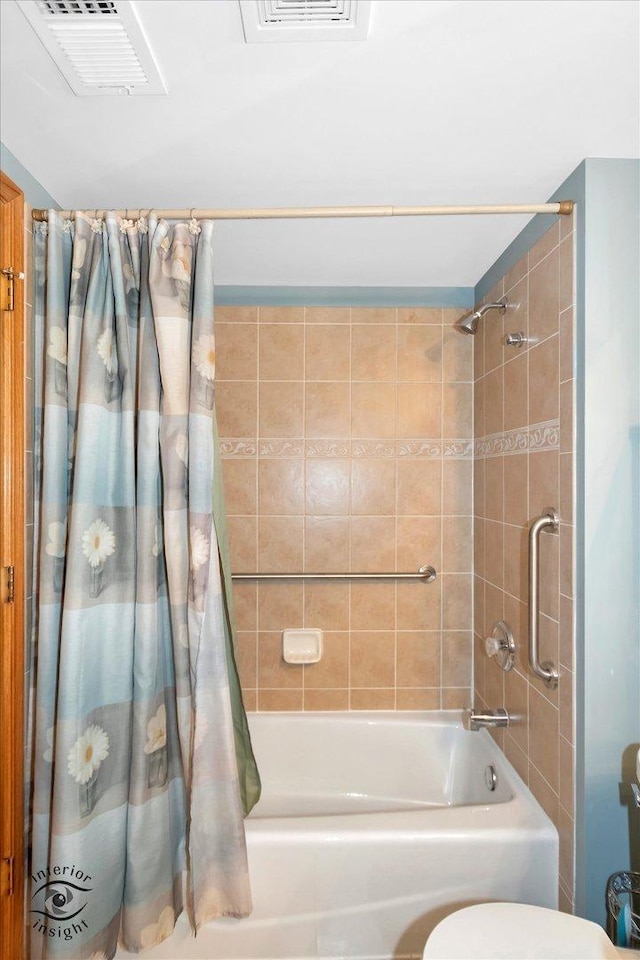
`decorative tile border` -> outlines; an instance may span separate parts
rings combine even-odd
[[[274,458],[298,458],[303,457],[305,453],[304,442],[302,439],[264,439],[257,442],[259,457]]]
[[[351,442],[347,439],[341,440],[321,439],[315,440],[307,440],[305,445],[304,456],[311,458],[343,458],[351,456]]]
[[[330,438],[312,439],[296,438],[292,439],[268,438],[264,439],[244,438],[225,438],[220,441],[221,457],[231,459],[256,458],[286,459],[291,458],[347,458],[360,459],[369,458],[392,459],[481,459],[527,452],[560,449],[560,425],[558,419],[472,440],[457,438],[431,439],[339,439]]]
[[[219,443],[221,456],[224,458],[253,458],[257,456],[257,441],[252,439],[230,438],[228,439],[220,439]]]
[[[373,458],[388,460],[470,460],[474,458],[505,457],[515,453],[533,453],[537,450],[558,450],[560,446],[560,420],[549,420],[544,423],[535,423],[528,426],[471,440],[448,436],[443,439],[410,439],[388,440],[380,438],[350,439],[328,439],[306,440],[302,437],[282,439],[276,438],[256,439],[252,437],[228,437],[220,440],[220,453],[226,459],[243,459],[249,457],[263,457],[276,460],[283,460],[302,457],[323,459],[344,458],[360,459]]]
[[[396,442],[393,440],[374,440],[363,439],[351,441],[351,458],[366,458],[370,457],[383,458],[392,458],[396,457]]]
[[[535,451],[559,449],[560,441],[560,425],[558,419],[550,421],[532,425],[514,430],[475,439],[474,448],[475,457],[480,459]]]
[[[397,440],[396,445],[396,456],[400,458],[437,459],[471,459],[473,455],[473,441],[469,439],[447,438],[440,440]]]
[[[442,456],[446,459],[473,459],[473,451],[474,445],[472,439],[446,439],[442,441]]]
[[[393,459],[472,459],[474,450],[473,440],[456,438],[434,439],[347,439],[322,438],[318,439],[281,439],[225,438],[220,441],[221,456],[226,459],[259,458],[348,458],[359,459],[370,458]]]
[[[560,424],[559,420],[554,420],[546,423],[531,425],[529,429],[529,451],[553,449],[559,449],[560,443]]]

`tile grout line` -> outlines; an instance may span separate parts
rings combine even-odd
[[[471,580],[471,655],[470,690],[469,697],[471,701],[470,706],[472,708],[475,695],[475,638],[476,604],[475,562],[476,540],[475,497],[475,459],[472,457],[471,476],[471,565],[472,569]],[[472,389],[471,393],[472,433],[473,450],[475,451],[475,433],[476,429],[475,406],[476,395],[475,378],[476,373],[475,354],[475,349],[471,348],[471,375]]]
[[[302,517],[302,568],[305,573],[307,569],[307,539],[306,535],[308,514],[307,509],[306,486],[307,476],[306,447],[307,432],[306,413],[306,398],[307,386],[306,371],[307,313],[307,307],[303,305],[302,322],[302,433],[303,437],[302,452],[302,492],[303,496]],[[306,666],[303,664],[302,675],[302,710],[304,713],[306,700]],[[303,625],[305,622],[306,581],[302,581],[302,609]]]
[[[439,674],[439,696],[438,700],[440,709],[442,709],[443,699],[442,688],[443,676],[443,654],[444,620],[446,581],[443,577],[440,599],[440,611]],[[441,457],[440,473],[440,563],[444,568],[444,518],[443,514],[444,508],[444,457]],[[444,370],[441,368],[441,392],[440,415],[440,435],[444,440],[444,404],[445,400],[444,379]],[[440,316],[440,341],[442,345],[442,354],[444,354],[444,312],[442,308]]]
[[[394,709],[398,709],[398,613],[397,580],[394,584],[394,693]],[[399,357],[399,322],[398,311],[396,307],[395,316],[395,362],[394,366],[395,378],[395,421],[394,438],[397,443],[398,425],[398,379]],[[395,494],[394,505],[394,536],[395,540],[394,549],[395,570],[398,571],[398,509],[399,505],[398,494],[398,467],[397,446],[394,447],[396,453],[394,467]]]
[[[352,307],[349,307],[349,430],[348,482],[347,487],[348,533],[348,569],[352,571],[352,495],[351,491],[353,462],[352,455],[353,407],[353,382],[352,375],[353,353],[353,336]],[[350,580],[347,584],[347,622],[348,628],[347,653],[348,711],[352,710],[351,644],[352,636],[352,584]]]
[[[503,452],[501,458],[501,503],[500,530],[502,545],[500,555],[500,590],[502,603],[501,620],[505,619],[506,612],[505,607],[505,523],[506,506],[505,469],[505,457]],[[503,433],[505,432],[507,399],[506,394],[506,384],[505,369],[507,361],[505,359],[506,354],[504,340],[506,329],[506,313],[502,318],[502,329],[500,343],[500,353],[501,359],[500,368],[502,384],[502,411],[501,424]],[[505,706],[507,691],[507,674],[502,670],[501,682],[502,698],[501,706]],[[504,296],[505,288],[505,280],[504,275],[501,282],[501,296]],[[504,752],[505,744],[504,732],[501,737],[501,748]]]
[[[527,767],[527,783],[529,783],[530,753],[530,724],[531,708],[530,697],[531,685],[528,673],[526,679],[526,699],[527,721],[525,734]],[[524,279],[526,287],[527,307],[527,323],[526,327],[527,337],[530,337],[531,327],[530,294],[530,273],[529,252],[527,252],[527,268]],[[527,424],[529,425],[530,416],[529,412],[530,406],[530,378],[531,352],[528,348],[526,367]],[[526,503],[527,519],[529,516],[530,478],[530,451],[527,449],[526,466]]]
[[[259,530],[260,518],[259,495],[259,464],[258,453],[261,433],[260,426],[260,306],[256,310],[256,383],[255,388],[256,410],[256,421],[255,425],[256,439],[255,468],[255,535],[256,569],[259,570]],[[260,710],[260,686],[259,682],[260,644],[260,586],[257,582],[255,594],[256,640],[255,648],[256,660],[256,709]]]
[[[558,307],[558,339],[556,353],[556,365],[558,373],[557,396],[557,404],[559,424],[559,445],[557,483],[555,494],[556,503],[554,505],[560,517],[560,524],[562,520],[560,513],[560,467],[561,463],[560,456],[563,446],[563,439],[566,428],[562,423],[562,396],[563,392],[560,374],[561,366],[561,357],[560,334],[561,327],[560,314],[560,289],[561,277],[559,245],[558,248],[558,265],[556,285],[556,291]],[[559,796],[561,779],[560,758],[560,715],[561,689],[564,683],[564,678],[560,662],[560,629],[561,603],[559,598],[561,593],[561,536],[562,526],[560,525],[558,535],[558,542],[557,546],[558,554],[557,577],[555,588],[558,599],[558,624],[556,654],[555,664],[559,679],[558,688],[558,717],[557,746],[557,758],[556,773]]]
[[[501,620],[505,619],[505,512],[506,493],[505,488],[505,459],[504,454],[500,457],[502,466],[501,475],[501,505],[500,530],[502,545],[500,559],[501,564],[500,573],[500,590],[502,602]],[[503,433],[505,433],[506,415],[506,392],[504,335],[505,331],[505,315],[502,319],[501,358],[500,368],[502,383],[502,411],[501,424]],[[505,707],[506,695],[506,675],[503,670],[501,678],[502,696],[501,706]],[[505,284],[503,275],[502,281],[501,296],[504,296],[504,290]],[[502,740],[502,748],[504,751],[504,734]]]

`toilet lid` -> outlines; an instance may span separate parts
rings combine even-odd
[[[489,903],[465,908],[448,916],[435,927],[428,940],[423,955],[423,960],[620,960],[620,955],[602,929],[594,923],[553,910],[523,904],[505,903]]]

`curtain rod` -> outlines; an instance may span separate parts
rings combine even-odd
[[[128,209],[112,211],[117,216],[135,219],[153,212],[158,218],[171,219],[183,219],[190,217],[215,220],[333,218],[427,216],[514,214],[551,214],[570,215],[573,209],[573,201],[567,200],[558,202],[537,204],[445,206],[363,206],[288,208],[206,209]],[[47,221],[48,210],[34,209],[31,216],[34,221]],[[62,210],[57,212],[64,218],[71,218],[76,211]],[[107,211],[101,210],[89,210],[83,212],[104,217]]]

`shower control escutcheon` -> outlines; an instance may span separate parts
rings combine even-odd
[[[504,341],[506,346],[522,347],[525,344],[530,342],[528,337],[522,332],[506,334]]]

